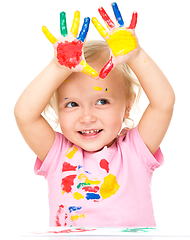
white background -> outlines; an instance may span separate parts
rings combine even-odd
[[[33,171],[35,156],[24,141],[16,125],[13,112],[16,101],[23,90],[50,61],[53,56],[53,48],[42,32],[41,27],[45,24],[53,35],[59,38],[59,13],[64,10],[67,14],[68,31],[70,29],[75,9],[81,11],[81,24],[86,16],[91,17],[95,16],[103,23],[97,10],[99,6],[103,6],[110,16],[115,20],[109,0],[66,0],[35,0],[31,1],[19,0],[15,1],[11,0],[1,2],[0,10],[1,38],[0,50],[1,66],[0,74],[1,134],[0,185],[0,232],[12,226],[23,230],[48,227],[49,211],[48,207],[47,184],[43,177],[35,176]],[[140,44],[162,69],[173,87],[176,95],[175,109],[172,121],[161,147],[165,157],[165,164],[153,174],[152,191],[155,214],[158,227],[165,228],[188,227],[190,222],[190,168],[189,139],[190,131],[189,122],[190,118],[189,107],[190,84],[189,69],[190,40],[189,29],[190,18],[189,13],[189,2],[185,0],[176,1],[164,0],[118,0],[117,2],[126,25],[129,25],[131,17],[133,11],[137,11],[139,16],[136,31]],[[101,39],[93,24],[91,24],[88,39]],[[141,107],[144,111],[147,101],[143,95]],[[139,115],[135,121],[138,122]]]

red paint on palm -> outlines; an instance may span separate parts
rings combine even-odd
[[[65,41],[64,43],[62,42],[58,43],[57,50],[57,57],[59,64],[71,68],[69,69],[74,68],[81,62],[82,58],[82,51],[83,43],[80,41],[75,41],[71,42]]]

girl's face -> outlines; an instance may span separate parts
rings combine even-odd
[[[68,78],[58,89],[59,105],[59,117],[60,125],[63,135],[74,144],[79,146],[87,151],[96,151],[100,150],[105,146],[110,146],[118,134],[122,127],[123,119],[128,117],[128,102],[126,97],[123,76],[117,71],[112,71],[105,79],[95,80],[88,76],[82,73],[73,73]]]

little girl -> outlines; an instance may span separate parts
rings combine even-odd
[[[50,226],[92,226],[101,227],[114,226],[137,227],[155,227],[155,222],[151,197],[151,180],[154,169],[158,168],[163,162],[163,156],[159,146],[168,128],[172,115],[175,98],[173,91],[168,81],[160,69],[140,46],[134,31],[138,14],[134,13],[129,28],[126,28],[116,3],[111,4],[118,23],[113,23],[103,8],[98,9],[101,15],[108,25],[108,31],[101,25],[95,17],[91,20],[105,41],[89,41],[84,44],[89,24],[89,18],[86,18],[81,32],[77,38],[80,13],[75,12],[71,33],[67,33],[65,13],[61,13],[61,37],[57,39],[43,26],[43,30],[46,36],[53,44],[55,51],[55,57],[51,62],[29,85],[21,95],[15,106],[15,115],[19,129],[27,143],[36,154],[35,173],[43,176],[47,179],[49,188]],[[124,120],[128,119],[136,98],[135,89],[138,85],[135,79],[130,75],[128,66],[133,70],[149,100],[149,104],[137,126],[131,129],[127,128],[121,131]],[[57,115],[62,133],[55,132],[41,114],[49,103]]]

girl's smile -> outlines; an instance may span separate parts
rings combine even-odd
[[[101,149],[105,146],[110,146],[110,144],[117,136],[122,126],[123,120],[128,114],[124,83],[122,76],[113,71],[103,80],[95,80],[88,76],[81,73],[74,73],[58,88],[59,106],[59,115],[60,125],[63,135],[74,144],[79,146],[87,151],[97,151]]]

